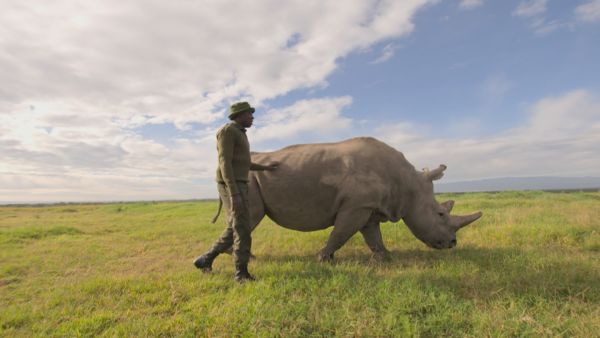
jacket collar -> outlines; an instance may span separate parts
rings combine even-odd
[[[232,121],[231,124],[240,130],[245,133],[246,131],[247,130],[235,121]]]

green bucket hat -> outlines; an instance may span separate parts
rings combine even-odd
[[[253,113],[255,112],[255,108],[251,107],[249,103],[247,102],[237,102],[230,106],[229,112],[230,110],[229,117],[230,119],[234,119],[237,115],[244,112],[249,111]]]

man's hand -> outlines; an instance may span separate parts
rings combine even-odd
[[[231,203],[231,209],[233,213],[237,213],[242,210],[243,204],[242,198],[241,194],[234,194],[236,195],[232,195],[230,199]]]
[[[265,170],[269,171],[273,171],[277,169],[279,165],[279,162],[270,162],[272,163],[268,164],[266,169]]]

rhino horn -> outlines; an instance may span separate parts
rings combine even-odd
[[[441,202],[441,206],[445,208],[446,209],[449,214],[453,208],[454,204],[454,202],[453,200],[449,200],[442,203]]]
[[[469,215],[459,216],[450,215],[451,220],[451,224],[453,228],[457,231],[463,227],[473,222],[478,219],[482,216],[482,212],[477,212]]]
[[[443,164],[442,163],[439,167],[431,171],[426,168],[423,169],[423,174],[425,178],[431,181],[436,180],[438,180],[443,177],[443,171],[446,170],[447,166]]]

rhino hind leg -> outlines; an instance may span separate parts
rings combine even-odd
[[[377,260],[389,260],[389,252],[386,248],[383,242],[379,221],[372,219],[371,218],[368,222],[360,231],[366,243],[371,250]]]
[[[361,209],[349,208],[347,209],[341,209],[338,213],[335,220],[333,230],[330,235],[326,245],[318,254],[318,259],[323,262],[332,261],[335,252],[339,249],[355,234],[366,224],[370,217],[371,211],[367,209]]]

